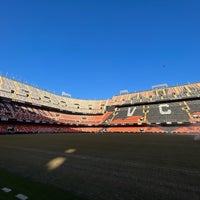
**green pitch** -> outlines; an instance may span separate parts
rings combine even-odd
[[[28,134],[26,135],[4,135],[0,137],[0,167],[7,170],[5,172],[0,170],[1,182],[0,180],[1,187],[13,187],[13,194],[19,192],[38,200],[43,199],[74,199],[66,191],[81,197],[93,200],[98,199],[125,199],[183,199],[200,199],[200,141],[194,141],[192,135],[140,134],[42,134],[34,135]],[[4,193],[0,192],[0,199],[7,199]],[[18,175],[7,173],[7,171],[17,173]],[[68,194],[70,198],[65,198]]]
[[[28,199],[37,200],[48,200],[46,199],[55,200],[79,200],[83,199],[63,190],[58,188],[51,185],[39,183],[40,182],[33,181],[29,178],[25,178],[16,174],[17,173],[8,172],[8,171],[4,169],[0,169],[0,187],[1,189],[5,187],[13,189],[12,190],[12,191],[8,193],[3,192],[5,191],[0,190],[0,199],[3,200],[16,200],[16,195],[20,193],[25,195],[28,196]]]

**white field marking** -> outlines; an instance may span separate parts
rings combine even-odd
[[[82,160],[86,160],[94,162],[102,162],[110,164],[114,164],[112,163],[119,164],[125,166],[130,166],[135,167],[146,168],[147,166],[145,163],[136,162],[132,161],[125,161],[117,160],[106,158],[102,158],[91,156],[86,155],[86,156],[78,154],[67,154],[64,152],[58,152],[46,150],[42,150],[31,148],[27,148],[16,146],[1,145],[0,148],[4,148],[11,149],[19,150],[27,152],[31,152],[47,154],[53,156],[57,157],[60,156],[68,158],[73,158]],[[152,165],[154,164],[148,164],[148,166],[155,170],[163,169],[164,170],[170,170],[170,171],[186,173],[195,174],[196,176],[200,176],[200,174],[198,170],[191,170],[180,168],[182,169],[162,166]]]
[[[15,197],[18,199],[23,200],[27,200],[29,198],[23,194],[17,194]]]
[[[1,189],[3,190],[2,191],[6,192],[7,193],[8,193],[12,191],[12,189],[5,187]]]

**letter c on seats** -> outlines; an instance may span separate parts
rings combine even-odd
[[[160,114],[164,115],[169,114],[171,114],[171,110],[170,109],[166,109],[164,108],[169,108],[169,105],[167,104],[163,104],[159,105],[159,110]]]

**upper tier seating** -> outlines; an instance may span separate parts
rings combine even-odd
[[[0,97],[6,97],[18,101],[30,103],[36,105],[42,106],[46,106],[51,108],[55,108],[59,110],[69,111],[73,113],[92,114],[102,114],[106,112],[106,106],[116,106],[128,104],[142,104],[146,103],[163,101],[167,100],[187,98],[196,97],[200,97],[200,83],[196,83],[166,88],[160,88],[160,89],[137,92],[120,95],[113,96],[113,98],[105,100],[86,100],[70,98],[65,97],[57,95],[17,81],[1,76],[0,77]]]
[[[101,114],[105,112],[105,109],[107,104],[107,100],[85,100],[69,98],[60,96],[28,85],[23,83],[22,83],[0,76],[0,97],[4,97],[16,100],[22,102],[27,102],[32,104],[41,106],[41,105],[45,106],[62,110],[70,111],[75,113],[96,114]]]

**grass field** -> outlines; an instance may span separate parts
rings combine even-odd
[[[15,191],[21,190],[30,195],[32,195],[32,199],[54,199],[52,194],[61,196],[56,199],[71,199],[70,194],[64,191],[68,191],[80,197],[93,200],[98,199],[165,199],[167,200],[172,199],[200,199],[200,141],[194,141],[192,136],[182,135],[126,134],[43,134],[33,135],[29,135],[4,135],[0,136],[0,167],[7,170],[0,170],[1,186],[7,181],[14,182]],[[41,195],[43,190],[40,188],[43,188],[46,195],[50,192],[50,197]],[[0,199],[4,199],[4,194],[0,193]],[[15,173],[10,175],[7,171]],[[24,186],[20,181],[25,181]],[[38,182],[42,182],[41,186]]]
[[[67,200],[65,199],[72,200],[81,200],[82,198],[76,196],[70,193],[58,188],[51,185],[39,183],[31,180],[30,178],[25,178],[21,176],[3,169],[0,169],[0,188],[4,188],[5,187],[10,188],[13,190],[11,192],[7,193],[6,193],[1,190],[0,191],[0,199],[3,200],[16,200],[16,195],[18,194],[22,194],[26,195],[29,199],[36,199],[34,200],[40,199],[45,200],[49,199],[54,200]]]

